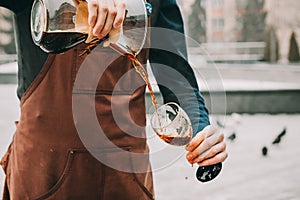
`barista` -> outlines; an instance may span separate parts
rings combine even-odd
[[[85,47],[80,45],[62,54],[47,54],[33,43],[30,32],[30,11],[34,0],[1,0],[0,5],[14,11],[14,17],[18,57],[18,87],[17,94],[20,99],[21,115],[11,144],[1,163],[6,174],[3,199],[154,199],[153,183],[151,170],[140,174],[124,172],[105,166],[91,156],[77,135],[76,128],[72,113],[72,86],[82,62],[89,57],[79,57],[78,55]],[[197,123],[193,139],[188,148],[187,158],[189,162],[204,165],[208,165],[224,161],[227,157],[223,135],[209,126],[208,114],[196,83],[194,74],[188,64],[181,58],[167,52],[150,50],[150,60],[176,68],[179,72],[183,72],[193,86],[192,90],[198,95],[198,103],[193,102],[194,107],[187,109],[193,122]],[[138,137],[133,137],[123,132],[113,120],[110,95],[118,79],[132,68],[130,60],[125,57],[118,57],[109,67],[97,89],[96,110],[99,121],[103,126],[108,138],[118,146],[134,152],[147,152],[148,150],[144,137],[145,131],[132,126],[131,130]],[[102,38],[109,32],[111,28],[120,26],[124,15],[124,3],[119,0],[89,0],[89,21],[95,36]],[[157,19],[154,23],[155,26],[168,28],[183,32],[183,27],[180,13],[175,1],[171,0],[161,1],[155,14]],[[144,97],[144,87],[131,94],[121,91],[117,93],[118,102],[134,103],[138,106],[131,107],[130,112],[137,124],[145,125],[145,113],[140,111],[145,110]],[[131,164],[130,158],[120,158],[119,152],[105,148],[107,144],[100,144],[94,148],[105,156],[116,160],[121,165]],[[94,67],[106,66],[112,62],[103,58],[116,57],[115,53],[107,50],[100,50],[96,53],[98,66]],[[164,36],[181,55],[186,56],[185,43],[169,36]],[[169,90],[160,86],[165,101],[175,101],[177,97]],[[147,52],[143,49],[138,58],[145,64],[147,59]],[[147,158],[139,163],[150,168],[149,158]],[[121,117],[127,122],[129,117],[120,112]],[[138,75],[130,80],[136,82],[141,81]],[[89,94],[85,91],[81,95],[89,99]],[[173,80],[172,84],[181,84]]]

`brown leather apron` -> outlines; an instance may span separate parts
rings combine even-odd
[[[1,162],[6,174],[6,180],[3,199],[22,200],[63,199],[80,200],[108,199],[112,200],[116,199],[129,200],[154,199],[152,175],[147,154],[148,150],[145,137],[145,101],[144,96],[145,86],[142,79],[135,73],[123,76],[133,68],[131,62],[127,57],[121,56],[109,48],[97,48],[89,55],[85,57],[78,56],[86,46],[80,45],[62,54],[56,55],[50,54],[40,73],[21,99],[21,116],[11,145]],[[108,144],[103,140],[98,140],[95,134],[90,138],[92,143],[87,149],[80,139],[77,127],[82,123],[89,127],[89,120],[86,110],[82,109],[82,114],[77,118],[72,111],[72,99],[72,98],[80,96],[84,103],[94,106],[98,122],[106,136],[114,146]],[[87,84],[81,83],[76,86],[76,90],[72,90],[79,69],[87,65],[91,68],[90,75],[86,74],[88,80],[97,70],[105,68],[103,75],[98,80],[96,92]],[[127,171],[120,171],[124,165],[134,168],[140,164],[147,167],[149,171],[138,173]],[[124,152],[145,153],[144,158],[137,161],[130,156],[122,156]],[[94,155],[98,154],[114,163],[108,166],[94,157]],[[139,60],[146,64],[147,51],[143,50],[139,55]],[[118,122],[114,121],[113,106],[117,106]],[[128,109],[129,104],[129,114],[123,114],[124,110]],[[90,124],[92,130],[95,124]],[[91,149],[96,153],[91,155]]]

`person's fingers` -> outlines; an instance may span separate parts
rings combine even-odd
[[[216,164],[220,162],[221,162],[225,161],[228,156],[227,152],[222,152],[218,154],[213,157],[197,163],[200,166],[206,166]]]
[[[124,19],[125,15],[125,11],[126,5],[124,1],[125,0],[89,0],[88,3],[89,17],[88,22],[89,20],[89,25],[91,26],[93,31],[93,35],[101,39],[107,35],[111,30],[113,27],[118,28],[122,23]]]
[[[102,29],[99,33],[100,35],[104,37],[105,36],[110,32],[113,26],[113,25],[117,12],[116,8],[113,6],[115,5],[108,7],[107,17],[106,18],[105,24]]]
[[[103,2],[100,3],[102,4],[98,4],[98,13],[95,26],[93,28],[93,35],[97,36],[98,38],[102,38],[105,36],[100,34],[100,33],[103,28],[104,27],[108,12],[108,6],[105,2],[104,0]]]
[[[89,0],[88,3],[88,14],[89,12],[88,21],[89,24],[93,29],[95,25],[97,20],[98,6],[98,2],[95,0]]]
[[[192,137],[192,139],[186,147],[186,150],[190,152],[195,150],[204,140],[206,137],[206,132],[204,131],[199,132],[193,139]]]
[[[216,144],[223,140],[224,139],[224,135],[220,133],[216,133],[207,138],[202,142],[201,143],[197,148],[192,151],[188,153],[186,157],[187,159],[190,163],[194,163],[193,160]]]
[[[186,150],[191,152],[192,151],[193,151],[208,137],[215,133],[218,130],[214,127],[212,126],[208,126],[203,129],[203,130],[196,134],[196,135],[190,142],[186,147]]]
[[[114,28],[119,28],[123,22],[125,17],[126,8],[126,4],[123,0],[119,0],[115,2],[117,11],[113,25]]]
[[[207,159],[209,159],[213,157],[222,152],[225,152],[226,150],[226,143],[223,141],[222,141],[218,143],[206,151],[201,154],[193,160],[193,163],[198,163],[202,162]]]

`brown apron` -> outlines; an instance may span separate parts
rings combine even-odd
[[[144,96],[145,86],[142,79],[136,73],[124,76],[125,73],[132,69],[132,64],[127,57],[121,56],[109,48],[95,48],[90,55],[83,57],[78,56],[86,46],[82,44],[62,54],[56,55],[50,54],[40,73],[21,99],[21,116],[11,144],[1,163],[6,175],[3,199],[22,200],[63,199],[80,200],[113,199],[131,200],[154,199],[151,168],[147,154],[148,150],[145,137],[145,101]],[[86,110],[82,109],[82,114],[78,118],[73,116],[72,109],[72,99],[78,96],[95,109],[98,122],[106,136],[114,146],[107,144],[105,140],[97,140],[97,135],[91,136],[91,145],[87,148],[97,153],[92,154],[87,149],[80,139],[77,128],[82,123],[89,127],[89,120]],[[97,70],[105,68],[104,74],[100,78],[95,92],[88,84],[82,82],[76,86],[76,90],[72,90],[78,71],[85,66],[91,67],[91,72],[85,76],[92,76]],[[125,166],[135,168],[140,164],[147,167],[149,171],[138,173],[117,170]],[[138,153],[145,153],[144,159],[135,160],[130,156],[123,156],[122,151]],[[114,163],[108,166],[94,158],[98,154]],[[147,51],[143,50],[139,55],[139,60],[146,64]],[[114,121],[113,106],[117,106],[118,122]],[[92,133],[95,125],[91,123],[90,128]],[[128,109],[129,104],[129,115],[122,111]]]

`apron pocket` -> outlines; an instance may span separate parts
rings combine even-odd
[[[39,200],[62,200],[66,199],[79,200],[86,199],[91,200],[108,199],[106,200],[117,199],[129,200],[136,199],[150,199],[148,194],[152,195],[137,178],[134,173],[125,172],[114,169],[114,166],[118,168],[128,164],[131,168],[132,163],[130,157],[124,157],[123,150],[119,148],[108,148],[106,149],[101,149],[93,150],[92,154],[85,149],[77,149],[69,150],[67,162],[61,175],[56,184],[47,192],[34,199]],[[97,156],[97,155],[101,156],[102,162],[98,161],[93,155]],[[106,157],[113,161],[107,162]],[[110,165],[108,167],[104,164]]]
[[[102,177],[103,177],[102,183],[103,189],[103,195],[101,199],[105,200],[118,199],[126,200],[143,199],[143,200],[154,199],[153,193],[153,189],[152,176],[151,171],[143,173],[136,174],[135,171],[140,165],[146,166],[150,166],[148,159],[139,159],[133,162],[132,152],[128,151],[124,153],[124,151],[117,151],[115,152],[111,152],[104,154],[102,158],[107,163],[103,167]],[[106,161],[105,159],[110,160]]]
[[[42,195],[34,199],[38,200],[53,199],[60,199],[58,200],[70,199],[74,200],[78,199],[98,199],[99,195],[100,183],[98,179],[100,175],[101,171],[101,163],[96,160],[87,150],[79,150],[75,149],[73,150],[69,150],[68,154],[68,158],[63,171],[60,177],[54,186],[48,191]]]

